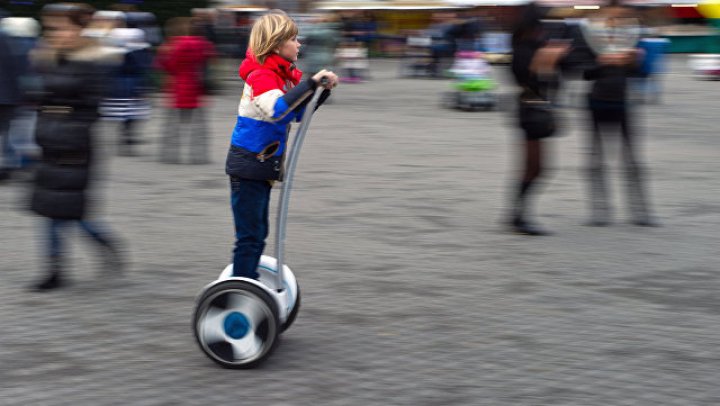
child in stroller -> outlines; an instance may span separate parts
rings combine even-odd
[[[492,109],[496,103],[496,96],[493,91],[497,87],[496,83],[491,76],[491,68],[489,64],[485,59],[483,53],[478,51],[458,51],[456,55],[454,63],[452,67],[449,71],[455,79],[453,83],[454,91],[446,93],[443,99],[443,105],[447,108],[454,108],[466,110],[475,110],[479,109],[488,110]]]

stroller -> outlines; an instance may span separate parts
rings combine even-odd
[[[497,96],[494,91],[497,86],[496,82],[491,78],[491,68],[488,62],[486,61],[483,53],[478,51],[461,51],[456,54],[454,63],[452,67],[449,71],[454,79],[452,86],[455,89],[451,92],[447,92],[442,99],[443,106],[446,108],[467,110],[472,111],[480,109],[485,110],[490,110],[495,107],[497,100]]]

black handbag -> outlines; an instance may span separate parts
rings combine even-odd
[[[268,145],[261,152],[256,153],[231,144],[226,161],[226,172],[229,176],[253,180],[282,180],[284,169],[284,154],[279,155],[275,155],[280,146],[280,142],[276,141]]]
[[[549,137],[555,134],[557,127],[557,119],[554,108],[549,99],[540,95],[540,93],[532,89],[527,86],[523,86],[523,91],[519,99],[519,104],[518,115],[520,127],[525,131],[527,139],[540,139]]]
[[[549,101],[543,100],[520,100],[519,115],[520,127],[525,131],[528,138],[537,139],[549,137],[555,133],[556,129],[556,119],[553,106]]]

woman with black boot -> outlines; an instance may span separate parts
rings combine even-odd
[[[532,2],[527,8],[513,35],[512,41],[513,49],[512,72],[516,81],[520,88],[518,115],[520,126],[524,133],[524,140],[522,158],[524,163],[522,176],[515,186],[511,216],[509,223],[513,231],[522,234],[538,236],[548,234],[528,219],[528,203],[531,193],[536,187],[543,168],[543,139],[554,135],[556,125],[550,100],[550,92],[557,87],[557,63],[568,51],[568,45],[546,41],[541,19],[544,14],[542,9]]]
[[[84,5],[60,3],[46,6],[42,13],[44,36],[40,46],[31,55],[32,66],[40,79],[39,88],[32,94],[39,107],[37,120],[36,141],[42,150],[42,161],[37,170],[31,205],[33,211],[47,218],[46,229],[49,273],[33,286],[35,290],[43,291],[61,287],[64,283],[62,276],[62,245],[61,230],[70,224],[77,223],[99,246],[109,272],[120,272],[121,263],[114,239],[96,222],[87,221],[88,195],[87,188],[91,181],[94,162],[92,126],[98,118],[98,106],[103,94],[103,83],[108,65],[115,62],[103,56],[103,50],[80,35],[92,14],[92,8]]]

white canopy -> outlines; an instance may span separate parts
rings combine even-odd
[[[440,0],[436,1],[428,0],[422,1],[394,0],[387,1],[385,0],[367,0],[363,1],[341,0],[333,1],[321,1],[315,4],[315,8],[322,10],[412,10],[435,9],[445,9],[461,7],[448,1]]]
[[[531,0],[426,0],[415,1],[405,0],[331,0],[329,1],[321,1],[316,4],[316,8],[325,10],[340,9],[372,10],[381,9],[436,9],[460,7],[503,6],[516,6],[530,3]],[[533,0],[545,6],[562,7],[587,6],[604,6],[608,0]],[[623,4],[648,6],[655,5],[694,5],[703,0],[624,0]]]
[[[527,0],[448,0],[449,3],[459,6],[471,7],[480,6],[514,6],[526,4],[530,1]]]

